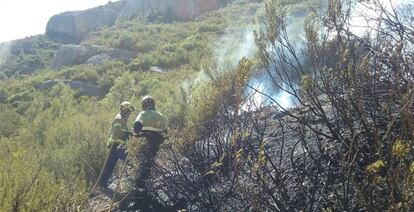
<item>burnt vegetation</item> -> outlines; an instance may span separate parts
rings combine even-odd
[[[414,172],[413,153],[413,44],[412,7],[404,10],[393,6],[389,9],[379,1],[372,1],[363,5],[377,15],[368,18],[373,23],[365,35],[359,36],[353,33],[351,11],[356,2],[330,0],[324,13],[310,12],[305,22],[306,43],[304,48],[298,49],[290,40],[286,28],[286,11],[275,1],[266,4],[266,14],[262,30],[256,32],[256,43],[259,49],[258,57],[260,67],[271,80],[275,88],[290,93],[296,105],[295,109],[284,109],[271,94],[255,90],[268,98],[275,106],[264,106],[254,112],[238,114],[239,106],[248,101],[238,89],[250,86],[245,79],[251,76],[252,67],[248,60],[242,60],[236,69],[217,78],[212,73],[211,82],[203,87],[204,95],[213,95],[214,99],[207,97],[199,102],[207,104],[195,112],[204,117],[183,131],[176,131],[172,140],[181,142],[181,146],[168,143],[159,157],[158,165],[153,179],[154,191],[160,191],[172,201],[185,198],[191,210],[232,211],[409,211],[414,210],[413,183]]]
[[[414,124],[413,119],[414,83],[414,32],[412,6],[398,7],[381,0],[362,1],[344,0],[328,0],[323,10],[309,9],[304,24],[304,41],[293,40],[289,31],[290,12],[301,18],[303,10],[316,2],[311,0],[268,0],[262,12],[260,3],[239,2],[209,14],[198,21],[181,23],[146,23],[138,18],[97,32],[85,44],[122,48],[127,47],[140,53],[128,64],[117,61],[105,61],[101,64],[67,67],[53,73],[44,66],[58,46],[54,43],[38,38],[50,49],[35,55],[45,70],[27,75],[13,75],[12,66],[24,72],[23,65],[30,61],[25,52],[9,59],[0,83],[0,211],[87,211],[88,193],[95,182],[108,151],[105,146],[111,119],[122,101],[128,100],[138,107],[140,97],[150,94],[157,100],[157,109],[168,118],[169,130],[158,153],[148,186],[148,204],[141,207],[151,211],[151,206],[168,209],[185,208],[189,211],[414,211]],[[212,64],[215,51],[208,48],[228,31],[236,31],[258,21],[261,29],[255,30],[256,58],[241,59],[236,67],[225,68]],[[68,79],[93,83],[106,92],[101,98],[83,96],[61,82],[47,90],[37,90],[38,85],[49,79]],[[355,33],[354,8],[357,4],[369,12],[365,19],[370,23],[365,34]],[[257,74],[267,79],[272,88],[264,91],[251,83]],[[274,95],[280,92],[289,94],[293,107],[286,108]],[[154,66],[166,69],[163,73],[147,71]],[[267,100],[265,104],[251,100],[253,95]],[[253,17],[253,13],[264,12],[260,17]],[[244,42],[241,35],[235,43]],[[129,169],[122,165],[118,170]]]

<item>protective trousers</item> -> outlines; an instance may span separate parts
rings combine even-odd
[[[111,175],[115,167],[118,160],[126,161],[125,160],[127,156],[127,155],[126,151],[124,147],[119,145],[120,144],[112,144],[110,147],[109,154],[107,159],[101,172],[101,176],[99,181],[99,185],[103,187],[107,187],[108,182]]]
[[[143,199],[144,194],[141,192],[145,192],[145,185],[146,181],[150,175],[151,169],[153,166],[155,157],[163,140],[161,133],[149,131],[144,131],[143,136],[140,140],[137,147],[136,151],[135,158],[133,158],[134,164],[132,170],[133,175],[130,179],[131,181],[130,183],[133,187],[127,196],[122,200],[120,204],[121,208],[125,209],[130,202],[136,202]]]

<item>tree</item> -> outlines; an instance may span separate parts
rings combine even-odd
[[[112,86],[108,95],[110,99],[111,102],[115,105],[119,105],[124,101],[132,101],[130,100],[134,97],[136,90],[135,92],[134,86],[135,88],[135,79],[132,73],[126,72],[116,79],[114,85]]]

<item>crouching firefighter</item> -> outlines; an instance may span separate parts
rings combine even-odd
[[[126,150],[126,143],[128,139],[132,136],[132,132],[129,129],[127,125],[128,118],[134,110],[134,108],[131,103],[127,102],[123,102],[120,106],[120,113],[116,115],[112,122],[112,125],[107,145],[109,148],[109,154],[106,160],[102,169],[98,180],[97,185],[102,188],[106,188],[110,177],[115,167],[118,160],[125,161],[127,155]]]
[[[165,117],[155,109],[155,100],[150,96],[146,96],[141,99],[142,110],[137,117],[134,124],[134,134],[140,138],[136,154],[133,156],[136,162],[134,169],[134,176],[131,178],[132,182],[133,190],[129,192],[129,194],[120,201],[120,209],[127,209],[129,204],[133,202],[140,205],[139,201],[145,199],[146,193],[146,181],[150,175],[151,168],[154,164],[154,159],[164,138],[163,133],[166,129],[166,125],[167,125]]]

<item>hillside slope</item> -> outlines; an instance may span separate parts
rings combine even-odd
[[[354,14],[346,1],[329,1],[322,9],[316,0],[271,0],[264,2],[238,1],[185,22],[168,19],[158,13],[151,13],[125,20],[119,20],[76,37],[76,44],[61,43],[41,35],[1,45],[0,83],[0,211],[79,211],[99,209],[111,203],[109,196],[97,195],[91,199],[89,192],[97,179],[108,150],[106,144],[111,122],[123,101],[130,101],[137,109],[127,121],[131,127],[139,111],[142,97],[149,94],[156,99],[156,108],[168,118],[167,138],[160,148],[143,198],[151,203],[137,205],[171,209],[175,206],[195,211],[414,211],[414,73],[412,56],[414,52],[413,13],[399,13],[414,10],[410,5],[397,5],[395,10],[389,9],[378,0],[360,1],[357,5],[368,12],[382,11],[376,19],[381,27],[360,36],[353,32]],[[123,166],[119,165],[111,181],[112,192],[123,187]],[[131,139],[127,145],[129,155],[136,156],[137,140]],[[124,194],[128,189],[118,191]]]

